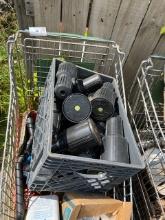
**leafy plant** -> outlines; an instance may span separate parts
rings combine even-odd
[[[1,12],[0,17],[0,65],[0,151],[2,149],[5,137],[6,126],[7,120],[7,115],[9,102],[10,94],[10,84],[8,68],[8,59],[6,43],[9,35],[14,34],[12,33],[16,32],[18,25],[17,27],[16,16],[14,10],[12,7],[8,7],[10,8],[5,8],[5,11]]]

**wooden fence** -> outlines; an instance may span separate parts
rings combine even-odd
[[[21,29],[27,28],[30,26],[46,26],[48,31],[60,31],[73,33],[84,34],[86,26],[90,2],[92,2],[92,5],[89,23],[89,35],[109,39],[115,40],[126,54],[126,58],[124,66],[124,74],[127,91],[128,91],[138,67],[141,61],[146,58],[151,54],[155,53],[158,54],[165,55],[165,35],[160,35],[160,28],[165,25],[165,0],[94,0],[92,1],[88,0],[15,0],[15,5],[19,24]],[[61,9],[61,1],[62,1],[62,11]],[[62,25],[60,25],[60,21],[62,21]],[[63,15],[61,17],[61,10]]]

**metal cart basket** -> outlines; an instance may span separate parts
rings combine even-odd
[[[8,44],[9,65],[10,83],[10,99],[5,144],[4,150],[0,183],[1,190],[0,194],[1,208],[1,213],[2,219],[14,219],[15,217],[15,168],[15,163],[18,150],[22,140],[21,135],[21,124],[23,117],[22,113],[37,108],[37,103],[44,86],[45,79],[48,73],[52,58],[54,57],[67,60],[84,67],[89,68],[101,73],[108,74],[116,78],[124,106],[126,107],[125,91],[124,87],[122,67],[125,55],[119,50],[119,46],[113,41],[75,35],[60,33],[47,33],[47,36],[43,37],[30,36],[29,31],[19,31],[16,35],[9,37]],[[132,200],[131,185],[131,179],[122,184],[119,188],[114,188],[113,193],[114,197],[128,201]]]
[[[128,102],[130,120],[140,149],[145,161],[146,165],[146,169],[138,174],[133,180],[134,198],[135,198],[137,219],[148,219],[155,218],[157,219],[161,216],[165,216],[165,113],[164,100],[165,96],[164,89],[165,63],[165,57],[153,55],[142,62],[139,68],[132,86],[130,92],[128,99],[129,103]]]

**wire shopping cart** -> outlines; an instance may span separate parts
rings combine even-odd
[[[135,207],[137,219],[149,219],[154,218],[159,219],[160,216],[165,216],[165,114],[164,116],[165,111],[164,98],[165,98],[164,87],[165,65],[165,57],[158,56],[153,54],[152,56],[142,62],[139,68],[129,94],[128,99],[129,100],[128,105],[130,120],[135,135],[146,164],[146,169],[138,174],[133,180],[133,189],[135,201]]]
[[[121,52],[118,45],[113,41],[106,40],[90,37],[85,37],[77,35],[58,33],[48,33],[47,36],[43,37],[30,36],[29,31],[26,30],[17,32],[16,35],[10,36],[8,42],[9,69],[10,79],[10,99],[5,144],[3,158],[0,184],[1,190],[0,194],[1,208],[1,213],[2,219],[14,219],[15,217],[16,196],[15,183],[15,164],[17,153],[22,142],[21,127],[23,117],[22,113],[30,110],[37,109],[38,100],[43,90],[46,77],[48,73],[52,58],[54,57],[70,61],[76,64],[105,74],[109,74],[116,78],[125,109],[126,109],[126,104],[125,91],[123,79],[122,65],[123,65],[125,54]],[[132,184],[131,179],[124,182],[121,186],[114,188],[113,193],[114,198],[121,199],[125,201],[132,201]]]

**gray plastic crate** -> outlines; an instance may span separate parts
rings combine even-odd
[[[91,191],[89,192],[97,191],[104,192],[119,184],[130,177],[134,175],[144,168],[144,165],[136,143],[122,102],[117,84],[115,78],[100,74],[104,82],[108,81],[112,82],[116,93],[118,97],[119,111],[121,117],[123,121],[125,137],[126,137],[129,144],[130,158],[131,164],[112,162],[114,163],[105,160],[97,159],[91,159],[82,157],[52,153],[51,153],[53,121],[54,86],[55,78],[55,73],[58,67],[60,61],[53,59],[46,81],[44,93],[41,98],[36,121],[36,125],[33,144],[31,168],[28,181],[29,188],[34,191],[58,191],[62,192],[67,191]],[[78,78],[84,78],[97,73],[95,72],[78,66]]]

